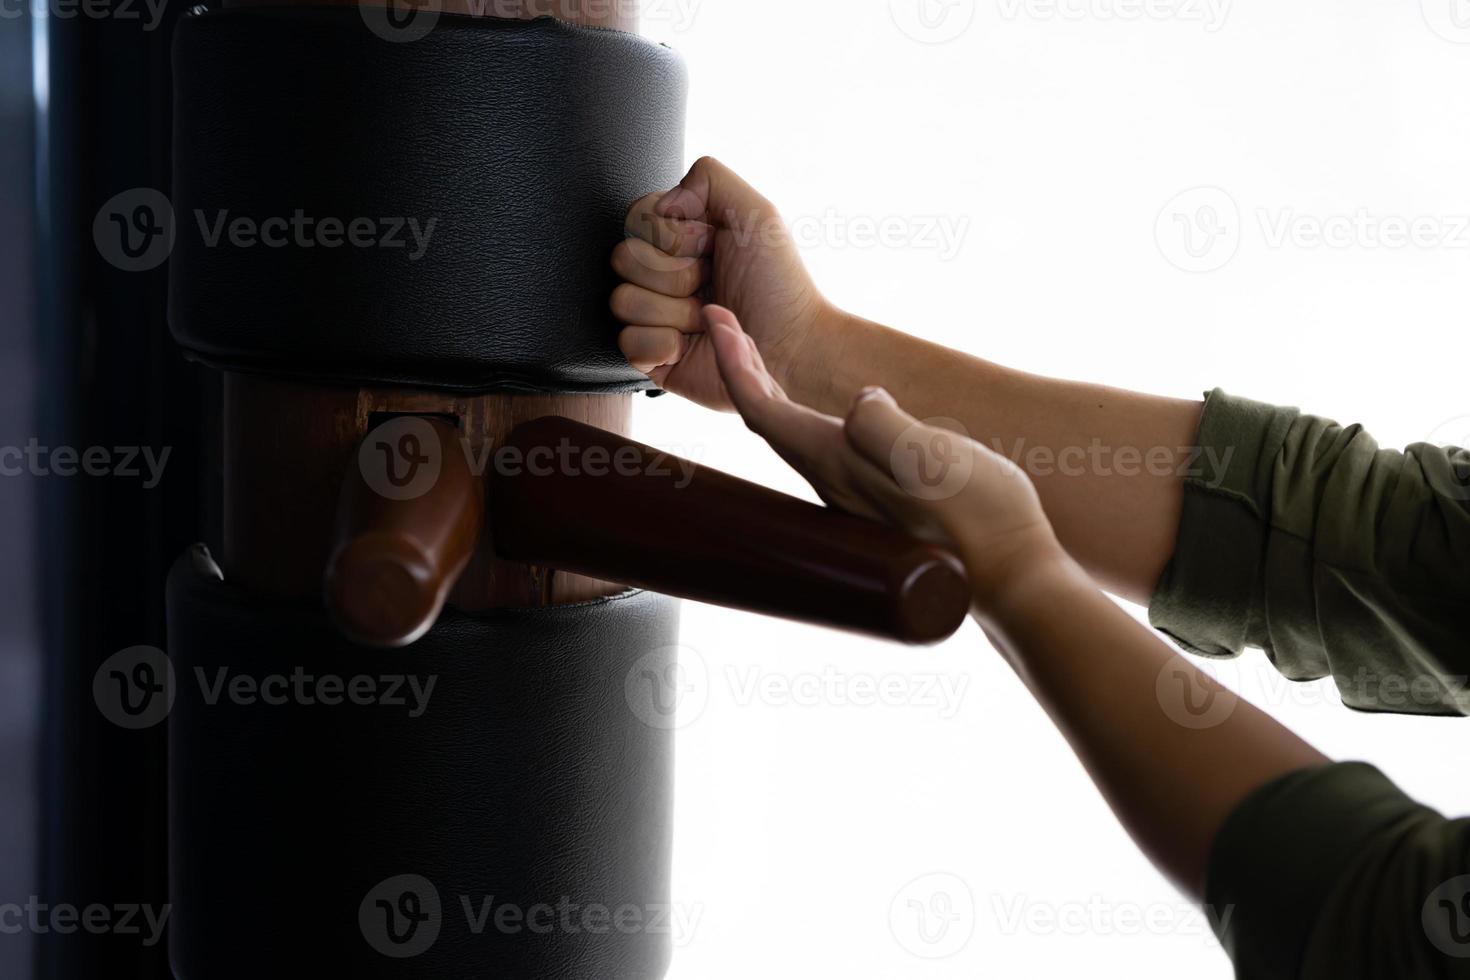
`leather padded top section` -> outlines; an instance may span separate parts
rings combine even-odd
[[[369,28],[357,8],[232,8],[181,17],[174,42],[175,126],[173,199],[176,233],[170,276],[170,325],[175,337],[193,356],[219,367],[333,383],[416,386],[473,392],[508,390],[616,392],[649,386],[619,353],[607,298],[616,283],[608,262],[633,200],[676,183],[682,172],[686,71],[673,51],[626,32],[572,26],[547,18],[523,21],[441,15],[432,31],[417,40],[389,40]]]

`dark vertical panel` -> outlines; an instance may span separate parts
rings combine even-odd
[[[168,41],[177,7],[169,6],[160,24],[150,26],[148,10],[133,2],[96,16],[52,17],[47,27],[49,103],[38,127],[39,350],[43,373],[38,405],[40,441],[53,446],[169,449],[164,482],[147,490],[141,479],[118,476],[37,479],[41,523],[41,604],[46,666],[42,883],[47,900],[81,905],[166,904],[164,730],[124,731],[105,721],[92,700],[92,678],[103,659],[138,643],[164,647],[162,585],[169,562],[197,532],[198,382],[168,341],[165,319],[166,265],[147,272],[125,272],[104,261],[93,241],[92,222],[100,206],[118,192],[144,186],[168,193],[170,131]],[[61,978],[166,978],[165,946],[143,946],[139,936],[74,934],[39,936],[39,976]]]
[[[36,891],[37,776],[40,712],[40,661],[35,610],[33,510],[36,486],[23,472],[0,475],[0,645],[0,902],[22,902]],[[0,176],[0,312],[0,447],[22,447],[34,429],[32,402],[35,381],[32,240],[32,105],[29,18],[21,16],[0,19]],[[0,977],[25,977],[32,968],[32,936],[24,933],[0,936]]]

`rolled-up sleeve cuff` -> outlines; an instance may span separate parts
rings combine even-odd
[[[1186,469],[1182,512],[1174,552],[1155,589],[1149,607],[1150,623],[1189,651],[1208,657],[1236,657],[1259,629],[1262,566],[1269,526],[1273,462],[1280,453],[1297,411],[1230,396],[1218,388],[1206,395],[1198,436]]]

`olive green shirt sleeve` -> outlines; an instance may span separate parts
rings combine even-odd
[[[1408,798],[1377,769],[1362,763],[1339,763],[1289,774],[1255,791],[1228,818],[1212,846],[1205,885],[1205,899],[1212,923],[1242,980],[1425,980],[1470,978],[1470,819],[1450,820]]]
[[[1260,647],[1284,676],[1298,681],[1332,676],[1345,704],[1358,709],[1419,714],[1470,714],[1470,451],[1418,443],[1401,452],[1381,449],[1363,429],[1215,392],[1207,396],[1198,437],[1198,449],[1187,476],[1176,550],[1150,601],[1150,622],[1186,649],[1210,657],[1236,656],[1247,646]]]

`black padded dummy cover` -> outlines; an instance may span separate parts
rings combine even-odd
[[[655,980],[664,974],[670,953],[669,882],[673,733],[637,709],[627,690],[672,668],[677,626],[675,601],[641,591],[594,603],[469,617],[449,611],[425,638],[400,651],[376,651],[349,645],[316,611],[264,602],[178,562],[168,584],[170,650],[177,692],[170,719],[171,960],[179,980],[261,980],[268,977],[565,980]],[[299,671],[313,678],[379,677],[375,697],[387,695],[386,676],[437,678],[420,717],[409,717],[416,698],[406,685],[395,691],[407,704],[350,704],[307,703],[266,683]],[[241,676],[261,685],[255,704],[229,690]],[[435,914],[437,918],[410,935],[410,917]],[[317,680],[304,687],[313,699],[327,690]]]
[[[177,230],[170,275],[170,323],[175,339],[194,356],[219,367],[357,384],[400,384],[469,391],[500,389],[607,392],[646,388],[646,379],[619,354],[608,299],[615,282],[608,263],[633,200],[677,183],[682,171],[685,71],[673,51],[626,32],[572,26],[547,18],[529,21],[442,15],[431,32],[416,41],[389,41],[370,30],[357,8],[234,9],[192,13],[179,19],[174,44],[175,135],[173,203]]]

